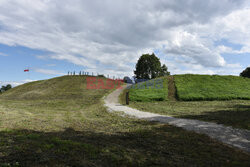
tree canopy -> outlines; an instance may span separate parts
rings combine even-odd
[[[247,67],[241,74],[240,72],[240,76],[245,77],[246,77],[250,78],[250,67]]]
[[[5,85],[7,86],[2,86],[0,90],[0,92],[4,92],[12,88],[13,87],[9,84]]]
[[[136,78],[139,79],[151,79],[162,76],[169,75],[170,75],[170,72],[168,72],[168,69],[166,65],[164,63],[161,67],[161,63],[159,58],[154,55],[156,54],[153,53],[151,54],[143,54],[139,59],[136,65],[136,69],[134,72]]]

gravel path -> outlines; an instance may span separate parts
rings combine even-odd
[[[104,102],[105,100],[105,105],[108,109],[110,112],[121,111],[130,116],[132,116],[141,119],[145,119],[151,121],[157,121],[162,123],[166,123],[174,126],[181,127],[187,130],[194,131],[198,133],[205,134],[209,136],[214,139],[218,140],[229,145],[233,146],[245,151],[250,152],[250,131],[247,130],[235,129],[234,128],[221,125],[214,123],[199,121],[198,120],[184,119],[176,118],[168,116],[146,112],[140,111],[123,105],[119,104],[119,101],[118,101],[120,93],[127,87],[123,85],[122,89],[118,89],[112,92],[112,93],[105,97]]]

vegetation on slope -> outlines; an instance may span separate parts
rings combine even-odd
[[[213,122],[220,124],[222,124],[236,128],[246,129],[250,130],[250,100],[230,100],[228,101],[187,101],[189,102],[183,101],[173,101],[151,102],[131,102],[129,106],[136,108],[140,110],[145,111],[166,115],[182,118],[196,119],[204,121]]]
[[[174,99],[170,101],[155,102],[157,101],[146,102],[148,101],[132,101],[131,106],[145,111],[158,113],[172,116],[176,117],[196,119],[214,122],[231,126],[238,128],[250,129],[250,101],[246,100],[215,101],[196,101],[192,102],[176,101]],[[174,75],[174,81],[176,84],[178,97],[182,100],[214,100],[218,99],[221,100],[238,98],[247,99],[247,97],[250,97],[250,79],[240,77],[230,76],[219,76],[197,75]],[[174,87],[168,87],[168,92],[175,92]],[[145,97],[147,92],[145,91]]]
[[[186,75],[175,75],[174,77],[177,91],[177,95],[179,100],[189,101],[196,100],[220,100],[243,99],[250,99],[250,79],[241,77],[234,76],[202,75],[195,75],[190,74]]]
[[[250,166],[249,155],[238,150],[224,145],[213,140],[204,135],[201,135],[186,131],[180,128],[124,117],[111,113],[107,112],[102,103],[102,97],[110,91],[108,90],[92,90],[86,89],[86,78],[82,76],[67,76],[44,81],[39,81],[22,85],[0,95],[0,166],[212,166]]]
[[[167,99],[168,93],[168,89],[166,76],[161,78],[153,79],[148,81],[139,83],[132,86],[129,90],[129,95],[130,101],[162,101]]]

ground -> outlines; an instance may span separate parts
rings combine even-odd
[[[230,126],[237,128],[247,129],[250,130],[250,100],[241,100],[250,96],[250,79],[236,76],[221,76],[213,75],[215,76],[203,75],[175,75],[173,76],[164,77],[167,79],[166,86],[169,90],[149,88],[141,90],[142,89],[136,89],[136,86],[129,90],[130,94],[130,106],[140,110],[182,118],[198,119],[199,120],[213,122]],[[168,92],[168,96],[163,100],[154,100],[159,99],[161,91]],[[156,98],[149,100],[144,100],[148,95],[149,94]],[[124,104],[124,94],[123,94],[120,101]],[[136,100],[138,94],[140,94],[140,100]]]
[[[145,121],[121,116],[117,114],[109,113],[103,105],[103,96],[108,94],[111,90],[86,90],[86,78],[82,76],[66,76],[49,80],[31,83],[15,88],[9,92],[0,96],[0,166],[250,166],[250,155],[234,148],[229,147],[211,139],[205,135],[201,135],[168,125]]]
[[[166,115],[182,118],[196,119],[204,121],[214,122],[220,124],[222,124],[236,128],[246,129],[250,130],[250,100],[231,100],[229,101],[195,101],[191,102],[177,101],[168,101],[146,102],[130,102],[130,106],[137,109],[150,112]]]

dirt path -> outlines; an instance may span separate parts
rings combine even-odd
[[[121,105],[118,101],[120,93],[127,87],[125,86],[124,85],[122,89],[118,89],[112,92],[112,93],[105,97],[104,102],[105,100],[105,105],[111,113],[112,112],[121,111],[130,116],[135,117],[141,119],[145,119],[151,121],[157,121],[162,123],[166,123],[172,125],[183,128],[187,130],[194,131],[198,133],[205,134],[209,136],[214,139],[215,139],[224,143],[238,148],[245,151],[250,152],[250,131],[247,130],[235,129],[231,127],[227,127],[223,125],[195,120],[175,118],[163,115],[140,111],[136,109],[131,108],[127,106]]]
[[[168,99],[171,101],[176,101],[176,88],[174,82],[174,77],[172,76],[168,76]]]

